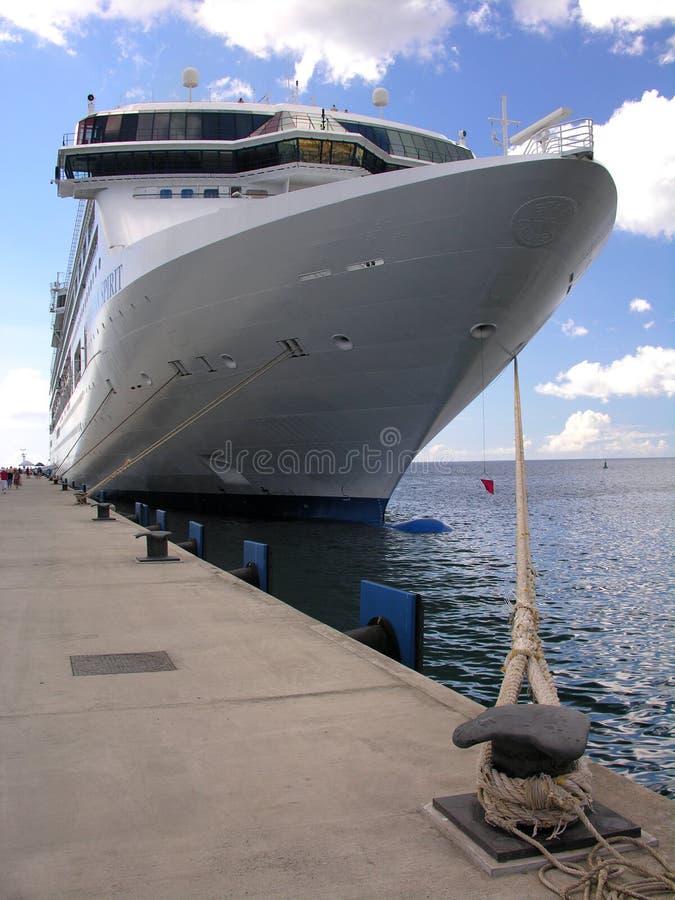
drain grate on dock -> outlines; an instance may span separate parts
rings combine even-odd
[[[165,651],[157,651],[153,652],[144,652],[109,654],[70,656],[72,673],[74,676],[87,675],[106,675],[140,673],[175,670],[176,666]]]

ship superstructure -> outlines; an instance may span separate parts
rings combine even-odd
[[[273,514],[380,520],[394,487],[415,454],[492,380],[547,320],[597,254],[612,229],[616,204],[615,186],[604,168],[593,161],[591,124],[585,120],[548,129],[530,142],[535,153],[479,159],[460,141],[379,118],[295,104],[187,102],[137,104],[102,112],[90,111],[59,150],[55,178],[59,194],[80,202],[67,274],[52,285],[53,343],[51,426],[52,461],[67,480],[92,486],[155,443],[158,447],[115,477],[105,489],[195,506],[202,502]]]

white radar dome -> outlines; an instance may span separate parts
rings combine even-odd
[[[389,104],[389,95],[388,90],[382,87],[378,87],[373,91],[372,98],[373,105],[377,107],[381,108]]]
[[[182,75],[182,83],[184,87],[192,89],[198,86],[199,82],[199,74],[197,70],[191,66],[183,70]]]

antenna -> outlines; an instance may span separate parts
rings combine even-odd
[[[508,125],[520,125],[520,121],[512,120],[507,119],[507,95],[501,95],[501,118],[489,117],[489,121],[492,123],[491,128],[491,132],[492,142],[503,147],[503,155],[507,155],[509,143],[508,132]],[[495,133],[495,123],[500,123],[502,134],[501,140]]]
[[[389,92],[383,87],[377,87],[372,94],[372,102],[379,110],[380,117],[383,117],[383,109],[389,102]]]
[[[561,107],[556,110],[543,117],[515,134],[511,138],[511,144],[516,145],[520,145],[526,141],[539,131],[543,129],[557,124],[561,122],[572,114],[572,110],[566,107]]]
[[[182,82],[183,86],[189,89],[189,101],[192,102],[192,89],[197,87],[199,83],[199,75],[197,70],[191,66],[183,70],[182,75]]]

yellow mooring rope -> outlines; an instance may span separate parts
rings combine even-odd
[[[289,348],[276,355],[235,385],[225,391],[167,432],[135,456],[127,460],[111,473],[80,495],[80,502],[85,503],[87,498],[175,436],[193,424],[199,419],[230,398],[284,360],[299,355],[297,349]]]
[[[555,777],[543,773],[526,778],[510,777],[492,767],[491,743],[482,744],[478,767],[477,794],[488,823],[512,833],[538,849],[548,861],[539,873],[541,882],[564,899],[581,892],[584,899],[615,900],[673,896],[675,885],[673,873],[668,871],[666,861],[641,840],[624,838],[605,840],[589,820],[586,811],[592,806],[591,774],[585,757],[577,760],[571,773]],[[522,422],[517,360],[514,358],[514,406],[515,428],[517,565],[515,609],[512,618],[512,646],[504,665],[504,676],[496,705],[516,704],[526,676],[535,702],[559,706],[559,700],[538,633],[538,615],[535,593],[535,574],[531,558]],[[524,832],[521,826],[531,827],[535,836],[538,829],[551,829],[552,838],[579,819],[598,841],[583,864],[562,863],[534,837]],[[633,844],[649,853],[662,869],[655,873],[638,862],[627,859],[613,847],[613,843]],[[556,886],[544,874],[554,868],[574,878],[574,883],[564,888]]]

